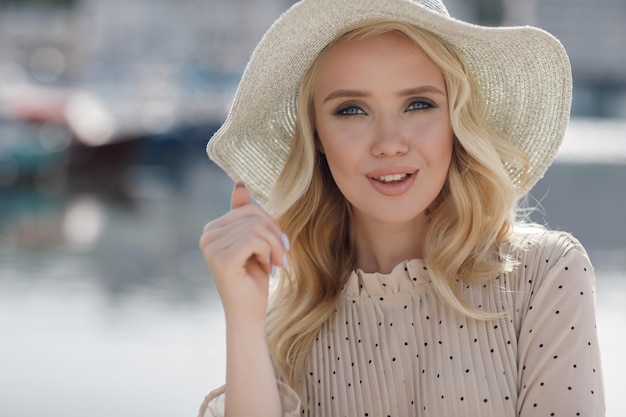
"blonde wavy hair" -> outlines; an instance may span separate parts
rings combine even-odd
[[[457,278],[473,284],[482,283],[513,267],[510,261],[499,258],[498,247],[510,235],[515,219],[515,209],[519,194],[507,173],[504,161],[523,170],[527,164],[525,156],[506,140],[495,135],[487,123],[482,99],[462,56],[451,46],[429,32],[411,25],[392,21],[370,21],[351,28],[336,38],[335,42],[345,39],[363,39],[387,32],[398,33],[420,46],[444,74],[447,90],[451,122],[455,136],[452,161],[446,182],[439,196],[440,203],[432,210],[424,247],[424,259],[430,271],[434,289],[448,305],[463,314],[476,319],[493,319],[497,314],[480,310],[466,304],[457,291]],[[292,242],[289,258],[290,267],[278,276],[271,298],[267,321],[267,342],[279,375],[287,384],[302,393],[302,383],[309,351],[319,329],[334,313],[339,295],[355,264],[355,257],[350,206],[333,181],[325,159],[316,146],[312,98],[322,52],[303,77],[299,89],[297,122],[289,157],[268,201],[267,207]]]

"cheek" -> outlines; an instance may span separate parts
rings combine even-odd
[[[450,143],[445,146],[441,147],[438,151],[436,155],[434,155],[432,160],[434,164],[438,167],[439,175],[444,179],[447,177],[452,160],[452,155],[453,151],[452,144],[452,140],[450,140]]]
[[[452,157],[453,150],[453,146],[454,138],[451,132],[449,132],[446,137],[446,139],[442,145],[439,150],[439,156],[447,168],[450,165]]]
[[[340,144],[327,142],[324,146],[326,158],[328,162],[329,168],[336,182],[341,182],[341,176],[354,172],[356,168],[355,153],[349,146],[344,146]]]
[[[352,130],[346,129],[329,129],[325,126],[321,126],[318,130],[318,138],[320,149],[325,155],[332,173],[334,174],[341,172],[350,171],[357,158],[358,151],[357,149],[360,136]]]
[[[430,160],[446,167],[446,169],[449,165],[452,157],[454,137],[452,130],[447,120],[431,126],[432,129],[428,135],[430,139],[424,148],[424,152],[428,155]]]
[[[341,141],[340,138],[334,137],[332,141],[327,137],[320,136],[320,142],[324,149],[324,155],[332,178],[336,185],[344,196],[350,200],[350,196],[356,184],[354,182],[359,170],[359,159],[358,154],[354,147],[349,145],[349,141]]]

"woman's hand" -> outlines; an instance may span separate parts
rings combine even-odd
[[[212,275],[223,305],[227,321],[243,321],[249,323],[265,322],[269,284],[268,274],[272,271],[273,266],[285,266],[288,247],[288,240],[272,217],[260,207],[252,202],[248,191],[242,182],[237,182],[233,191],[231,201],[231,210],[221,217],[208,223],[205,227],[199,243]]]
[[[274,266],[284,266],[289,243],[277,224],[262,208],[252,202],[249,194],[243,183],[237,182],[232,194],[230,211],[221,217],[207,224],[200,239],[200,246],[210,269],[224,308],[226,320],[226,342],[227,348],[225,414],[232,416],[282,416],[282,407],[273,367],[265,336],[265,322],[269,285],[269,274]]]

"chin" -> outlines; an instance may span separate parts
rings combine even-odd
[[[392,209],[381,212],[365,212],[366,216],[377,222],[384,224],[402,225],[415,224],[421,224],[426,221],[426,217],[423,211],[421,212],[402,212]]]

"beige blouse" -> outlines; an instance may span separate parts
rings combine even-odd
[[[599,349],[596,330],[594,273],[584,248],[570,235],[560,232],[542,232],[515,236],[515,240],[501,248],[501,253],[512,256],[520,262],[515,271],[503,274],[484,286],[473,286],[457,281],[465,300],[481,309],[506,313],[506,317],[495,321],[476,321],[463,316],[450,309],[434,292],[428,270],[422,260],[412,260],[401,263],[389,274],[368,273],[358,270],[352,273],[337,306],[336,314],[321,328],[312,348],[306,378],[306,397],[302,403],[290,388],[278,381],[285,416],[372,417],[432,416],[439,417],[469,416],[474,417],[605,416],[605,410]],[[209,393],[201,407],[200,416],[223,416],[224,387]]]

